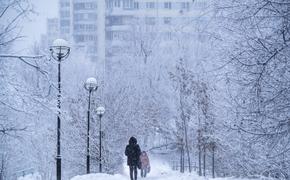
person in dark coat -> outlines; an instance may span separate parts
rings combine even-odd
[[[129,144],[126,147],[125,154],[127,157],[127,165],[129,166],[130,170],[130,176],[131,180],[137,180],[137,167],[138,167],[140,163],[140,159],[139,158],[141,154],[141,151],[139,145],[137,143],[137,139],[135,137],[131,137],[129,140]],[[134,172],[134,176],[133,178],[133,174]]]

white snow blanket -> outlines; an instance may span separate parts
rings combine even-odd
[[[18,177],[17,180],[41,180],[41,175],[39,173],[35,173],[33,174],[29,174],[22,177]]]
[[[148,180],[188,180],[193,179],[197,180],[198,179],[203,179],[201,178],[197,178],[195,175],[191,174],[184,174],[176,173],[173,173],[169,174],[165,174],[158,176],[149,176],[145,178],[142,178],[138,177],[139,180],[143,180],[141,179]],[[130,178],[126,175],[122,175],[118,174],[114,175],[102,174],[88,174],[90,175],[77,176],[71,179],[72,180],[129,180]]]
[[[193,178],[197,180],[198,178],[201,179],[194,173],[190,174],[188,173],[182,174],[178,172],[174,171],[172,171],[170,167],[167,163],[157,159],[154,159],[154,160],[150,162],[151,166],[151,171],[147,176],[146,178],[141,178],[140,176],[140,172],[138,169],[138,179],[151,180],[186,180],[193,179]],[[121,174],[112,175],[104,174],[92,174],[80,176],[76,176],[70,180],[130,180],[129,173],[129,169],[128,167],[125,163],[123,166],[125,171]]]
[[[245,180],[247,179],[228,178],[216,178],[214,179],[206,177],[207,178],[201,177],[200,177],[194,173],[188,174],[190,173],[186,173],[182,174],[177,172],[171,172],[173,173],[168,173],[162,174],[158,176],[149,176],[145,178],[138,177],[138,180]],[[122,175],[118,174],[114,175],[102,174],[88,174],[90,175],[77,176],[71,179],[72,180],[130,180],[130,178],[126,175]]]
[[[207,177],[206,178],[202,177],[199,177],[195,172],[191,173],[185,173],[183,174],[176,171],[172,171],[169,165],[165,162],[159,161],[161,160],[154,159],[151,163],[151,171],[147,176],[146,178],[141,178],[140,175],[140,171],[138,171],[138,180],[207,180],[212,179]],[[81,175],[73,177],[71,180],[130,180],[128,167],[124,164],[124,172],[121,174],[110,175],[106,174],[97,174]],[[217,178],[213,180],[237,180],[239,179],[231,178]]]

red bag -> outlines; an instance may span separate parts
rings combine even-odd
[[[150,172],[151,169],[149,165],[147,168],[147,173],[151,173]]]

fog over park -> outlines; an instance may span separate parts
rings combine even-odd
[[[242,179],[269,180],[290,180],[290,18],[290,0],[284,0],[122,0],[0,0],[0,180],[135,180],[139,179],[158,180],[200,180],[205,179],[238,180]]]

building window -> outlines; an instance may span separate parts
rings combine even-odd
[[[84,42],[85,38],[84,39],[84,35],[77,35],[76,37],[75,35],[75,40],[77,43],[80,42]]]
[[[153,17],[146,17],[145,19],[145,23],[148,25],[155,25],[156,23],[155,18]]]
[[[69,26],[70,25],[70,21],[68,20],[61,20],[60,22],[60,26]]]
[[[83,25],[77,25],[79,24],[75,25],[74,26],[74,31],[79,32],[77,31],[81,31],[85,28],[84,27]]]
[[[84,37],[85,41],[96,41],[97,40],[97,36],[91,35],[87,35],[85,36]]]
[[[121,7],[121,2],[120,1],[122,0],[114,0],[114,7]]]
[[[146,2],[146,8],[149,9],[154,9],[155,7],[155,3],[153,2]]]
[[[112,40],[113,38],[113,32],[111,31],[107,31],[106,34],[106,40]]]
[[[134,2],[134,9],[139,9],[139,2]]]
[[[106,36],[107,40],[122,40],[122,32],[116,31],[110,31],[106,33]]]
[[[97,14],[95,13],[88,13],[87,16],[88,20],[96,20],[97,18]]]
[[[181,8],[184,9],[189,10],[189,5],[190,7],[189,2],[182,2],[181,4]]]
[[[80,10],[85,9],[85,3],[75,3],[74,6],[74,10]]]
[[[171,22],[172,18],[170,17],[164,17],[164,24],[171,24]]]
[[[201,1],[197,1],[195,4],[195,6],[199,9],[205,9],[207,7],[207,3],[204,1],[199,2]]]
[[[61,18],[65,18],[70,17],[70,12],[68,11],[61,11],[60,14]]]
[[[95,3],[74,3],[74,10],[86,10],[93,9],[97,9],[97,4]]]
[[[164,8],[167,9],[171,9],[172,7],[172,6],[171,2],[165,2],[164,4]]]
[[[112,16],[108,18],[108,25],[112,26],[115,25],[123,25],[123,20],[122,16]]]
[[[107,40],[111,40],[122,41],[128,41],[130,40],[130,36],[127,32],[119,31],[109,31],[111,32],[107,32],[106,37]]]
[[[108,0],[108,2],[106,4],[107,8],[112,8],[113,6],[113,0]]]
[[[124,0],[123,3],[123,8],[126,9],[133,9],[134,5],[134,4],[133,0]]]
[[[112,36],[113,40],[121,40],[121,36],[120,32],[113,32],[113,38]]]
[[[87,32],[88,31],[96,31],[97,30],[97,26],[92,24],[88,24],[85,26]]]
[[[121,6],[121,0],[112,0],[107,0],[106,2],[107,8],[114,8],[115,7],[120,8]],[[123,1],[124,1],[123,4],[125,3],[126,0],[122,0]]]
[[[61,28],[60,32],[61,30],[61,34],[65,34],[70,32],[69,28]]]
[[[74,14],[74,21],[80,21],[84,20],[84,14],[78,13],[79,14]]]
[[[92,32],[97,30],[97,29],[96,25],[90,24],[78,24],[74,25],[74,31],[77,32],[84,32],[84,31],[88,32]]]
[[[62,2],[60,3],[62,8],[65,7],[69,7],[70,5],[70,3],[68,2]]]
[[[86,9],[97,9],[97,4],[95,3],[86,3]]]

